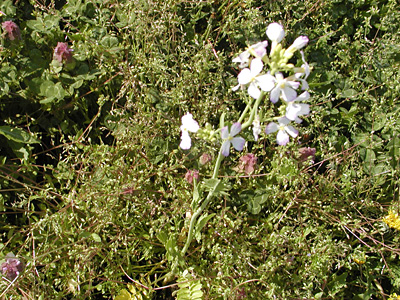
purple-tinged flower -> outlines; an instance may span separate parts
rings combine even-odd
[[[2,11],[0,11],[0,16],[7,15]]]
[[[58,42],[58,43],[55,49],[54,50],[53,58],[60,62],[60,63],[64,62],[67,63],[71,62],[73,58],[72,55],[73,49],[69,48],[68,49],[68,44],[65,42]]]
[[[236,89],[240,86],[243,86],[249,84],[248,88],[248,92],[251,97],[258,99],[261,93],[258,87],[260,87],[264,91],[271,91],[274,86],[274,82],[272,82],[270,78],[272,76],[268,74],[263,75],[259,75],[263,68],[263,63],[260,58],[256,58],[251,61],[250,69],[245,67],[238,75],[238,79],[239,85],[235,87]]]
[[[208,153],[203,153],[200,157],[199,161],[201,165],[205,165],[210,162],[212,161],[212,156]]]
[[[307,115],[310,113],[309,104],[299,103],[298,102],[307,100],[310,98],[310,94],[306,91],[293,100],[286,103],[287,104],[286,109],[286,118],[297,123],[301,123],[303,121],[298,117],[303,115]]]
[[[21,39],[21,35],[19,27],[12,21],[6,21],[2,23],[2,28],[5,30],[6,34],[10,40],[19,40]]]
[[[280,96],[281,96],[283,100],[287,102],[290,101],[294,100],[297,96],[297,92],[295,91],[300,85],[300,83],[295,81],[289,80],[292,78],[284,78],[282,74],[278,72],[276,72],[275,77],[271,76],[270,75],[270,80],[274,83],[275,87],[271,90],[270,97],[271,103],[275,103],[279,100]]]
[[[314,148],[307,147],[303,147],[299,149],[299,153],[300,155],[299,160],[302,162],[307,161],[308,158],[311,157],[311,162],[313,163],[315,159],[315,157],[316,149]]]
[[[252,54],[255,58],[262,58],[266,53],[266,48],[268,44],[268,42],[267,41],[263,41],[258,43],[257,43],[248,47],[244,52],[240,53],[238,57],[237,57],[232,60],[234,62],[240,63],[239,67],[242,68],[248,66],[249,59]]]
[[[245,174],[248,175],[254,171],[256,163],[257,163],[257,158],[254,154],[250,153],[244,155],[239,158],[239,164],[237,169],[240,171],[244,171]]]
[[[241,124],[238,122],[232,125],[229,133],[228,126],[223,127],[221,130],[221,137],[224,141],[221,148],[221,152],[225,157],[229,156],[231,143],[237,151],[242,151],[245,143],[245,139],[241,137],[235,137],[241,130]]]
[[[285,32],[283,26],[277,23],[270,23],[267,28],[266,33],[269,39],[273,42],[277,43],[281,42],[285,35]]]
[[[182,131],[180,147],[185,150],[190,149],[191,147],[191,139],[189,135],[189,132],[196,132],[199,130],[199,126],[197,122],[193,118],[192,114],[188,113],[181,118],[182,122],[182,124],[180,127],[181,131]]]
[[[23,262],[17,258],[15,256],[13,253],[8,253],[5,258],[5,262],[1,265],[2,274],[7,278],[12,281],[23,271],[25,267]]]
[[[195,169],[191,170],[188,170],[186,174],[185,175],[185,180],[190,184],[192,184],[193,180],[198,180],[199,176],[199,171]]]
[[[285,52],[286,53],[293,53],[296,51],[301,49],[306,46],[309,41],[308,37],[306,36],[299,36],[293,43]]]
[[[274,122],[269,123],[266,128],[265,132],[268,134],[278,131],[276,140],[279,145],[286,145],[289,141],[289,135],[293,137],[294,138],[298,136],[298,132],[295,128],[290,125],[289,126],[290,120],[285,117],[282,117],[277,120],[278,124]]]

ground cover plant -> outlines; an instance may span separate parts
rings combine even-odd
[[[126,0],[16,1],[0,1],[1,40],[0,49],[0,135],[1,143],[0,186],[0,254],[1,264],[0,299],[398,299],[400,292],[399,245],[399,116],[400,7],[397,1],[345,0],[311,1],[175,1]]]

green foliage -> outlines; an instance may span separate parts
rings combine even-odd
[[[328,1],[170,1],[124,0],[22,1],[0,0],[1,22],[12,20],[20,27],[21,40],[10,41],[2,28],[0,49],[0,212],[0,260],[10,251],[26,262],[26,269],[12,286],[5,279],[0,282],[0,298],[21,299],[157,299],[384,299],[399,289],[399,233],[382,222],[388,208],[398,211],[399,206],[400,76],[399,33],[400,9],[396,0]],[[214,140],[207,144],[193,137],[191,151],[178,150],[180,118],[188,111],[194,114],[201,127],[210,122],[209,132],[217,129],[222,111],[226,125],[238,118],[243,105],[231,88],[237,84],[237,70],[231,60],[249,44],[266,39],[265,30],[269,22],[279,22],[285,26],[288,44],[301,34],[311,39],[304,53],[312,68],[309,80],[311,91],[311,113],[301,125],[303,134],[293,143],[277,148],[273,138],[263,135],[255,142],[250,131],[242,132],[247,141],[245,151],[257,156],[257,165],[250,175],[237,170],[240,152],[235,152],[223,161],[217,178],[211,179],[219,143]],[[181,250],[185,245],[191,218],[210,192],[213,197],[194,224],[194,238],[183,256]],[[73,51],[74,64],[59,62],[53,55],[58,42],[66,42]],[[184,180],[186,170],[199,169],[200,178],[193,186]],[[303,162],[299,147],[316,148],[316,156]],[[202,153],[211,154],[213,161],[205,165],[198,163]],[[265,106],[264,113],[272,116],[274,112]]]

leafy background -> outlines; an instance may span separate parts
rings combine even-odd
[[[0,284],[2,297],[9,299],[174,299],[283,299],[383,299],[400,290],[398,232],[381,221],[389,209],[399,211],[399,107],[400,9],[398,1],[342,0],[316,1],[178,1],[124,0],[18,1],[0,1],[1,21],[13,20],[21,29],[21,40],[11,41],[2,35],[0,52],[0,187],[1,258],[11,251],[25,261],[26,269],[13,286],[3,278]],[[287,147],[277,147],[272,137],[264,137],[257,143],[249,142],[246,150],[258,156],[258,164],[252,177],[236,172],[239,153],[224,161],[221,176],[230,186],[229,195],[214,200],[207,209],[208,215],[215,214],[196,237],[183,262],[188,271],[168,282],[162,279],[171,269],[172,242],[181,248],[186,238],[192,186],[183,179],[187,169],[200,169],[200,181],[211,173],[211,165],[200,166],[198,159],[202,153],[215,153],[215,147],[196,140],[190,153],[178,150],[180,117],[189,110],[200,124],[217,124],[221,111],[227,112],[226,119],[234,120],[243,108],[236,93],[232,92],[238,70],[231,60],[247,45],[265,39],[265,28],[272,21],[285,25],[287,45],[299,35],[308,35],[310,42],[304,53],[313,69],[309,80],[312,97],[310,101],[312,113],[302,124],[302,136]],[[73,69],[57,68],[53,61],[53,51],[58,42],[68,42],[77,63]],[[316,147],[315,162],[299,163],[299,147]]]

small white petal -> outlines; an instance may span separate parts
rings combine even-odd
[[[279,145],[286,145],[289,141],[289,136],[285,131],[281,130],[278,131],[280,132],[278,132],[276,140]]]
[[[241,137],[236,137],[232,139],[231,142],[234,148],[238,151],[242,151],[245,143],[245,139]]]
[[[191,148],[191,139],[188,132],[186,131],[182,131],[182,133],[180,147],[181,148],[185,150],[187,150]]]
[[[283,26],[277,23],[271,23],[267,28],[266,33],[269,39],[278,43],[284,38],[285,34],[283,27]]]
[[[276,103],[279,99],[280,94],[281,90],[277,85],[276,87],[271,90],[270,95],[270,100],[272,103]]]
[[[294,138],[298,136],[298,132],[293,126],[289,125],[285,127],[286,132]]]
[[[199,130],[199,126],[197,122],[193,119],[192,114],[188,113],[182,117],[182,123],[181,130],[183,126],[187,130],[191,132],[196,132]]]
[[[238,134],[241,130],[241,123],[237,122],[235,123],[231,126],[230,135],[232,137],[233,137]]]
[[[230,141],[227,140],[226,139],[222,145],[221,150],[222,155],[226,157],[229,156],[230,148]]]
[[[307,36],[299,36],[293,43],[290,47],[294,48],[298,50],[302,48],[307,45],[307,44],[309,40]]]
[[[282,90],[281,88],[282,93],[282,97],[284,101],[292,101],[297,97],[297,93],[294,89],[289,86],[285,86]]]
[[[266,126],[265,133],[268,134],[275,132],[279,129],[278,123],[277,125],[275,122],[272,122],[270,123]]]
[[[257,76],[262,70],[263,68],[263,63],[261,59],[260,58],[256,58],[252,60],[250,67],[251,72],[253,77]]]
[[[253,77],[251,72],[250,69],[246,68],[245,67],[238,75],[238,80],[239,84],[243,84],[243,85],[247,84],[251,81]]]
[[[249,95],[255,99],[258,99],[261,93],[261,92],[258,88],[256,84],[253,82],[249,85],[248,90]]]
[[[224,140],[228,138],[229,136],[228,126],[226,126],[222,128],[220,134],[221,132],[221,138]]]
[[[265,74],[257,77],[256,80],[258,84],[264,92],[265,91],[271,91],[275,86],[276,82],[275,77],[269,74]]]

